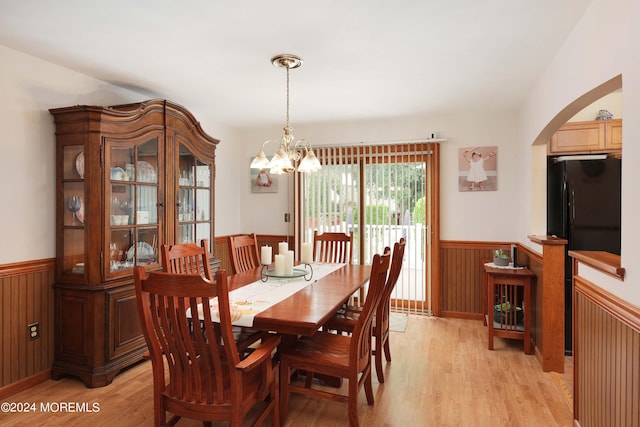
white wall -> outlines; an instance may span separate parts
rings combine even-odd
[[[555,129],[545,129],[550,122],[559,118],[559,124],[568,120],[583,107],[577,105],[567,109],[575,101],[588,92],[621,74],[623,83],[622,93],[624,114],[622,189],[622,264],[627,273],[624,281],[620,282],[595,271],[588,273],[591,280],[610,292],[640,307],[640,269],[637,264],[640,254],[640,222],[636,219],[640,206],[637,189],[640,178],[640,103],[640,51],[637,47],[637,42],[640,38],[640,2],[633,0],[593,0],[592,4],[544,73],[532,89],[520,114],[521,131],[518,138],[521,152],[527,152],[534,141],[546,140]],[[532,215],[541,215],[529,196],[533,191],[532,180],[527,180],[520,201],[524,221],[520,223],[519,240],[526,243],[532,225],[541,222]],[[522,171],[533,171],[534,167],[530,157],[522,156]]]
[[[4,47],[0,45],[0,91],[2,98],[0,105],[0,128],[3,136],[0,140],[0,169],[2,173],[0,181],[0,194],[2,198],[2,208],[0,212],[0,233],[3,243],[0,247],[0,264],[55,257],[55,132],[53,118],[48,112],[49,108],[89,103],[94,105],[123,103],[142,99],[136,93],[116,87],[86,76]]]
[[[220,236],[241,233],[243,229],[239,213],[241,209],[240,204],[240,183],[237,176],[238,172],[237,162],[242,156],[241,144],[237,142],[238,138],[233,130],[217,124],[214,117],[208,117],[204,114],[198,114],[198,110],[190,110],[202,126],[204,131],[220,141],[216,149],[216,171],[215,194],[215,235]]]
[[[623,117],[622,107],[623,103],[623,94],[622,90],[619,90],[604,96],[591,104],[579,112],[567,121],[571,122],[596,120],[599,111],[604,109],[612,113],[614,119],[622,119]]]
[[[0,247],[0,264],[50,258],[55,256],[55,130],[53,118],[47,109],[81,104],[106,105],[144,101],[149,96],[118,87],[5,47],[0,44],[0,91],[2,98],[0,105],[0,128],[3,136],[0,140],[0,194],[2,198],[2,208],[0,212],[0,233],[3,243]],[[225,139],[233,139],[232,132],[216,124],[214,120],[200,117],[197,111],[192,111],[207,133],[224,141],[219,144],[217,169],[223,177],[232,174],[231,159],[237,158],[233,145],[226,143]],[[224,234],[226,224],[232,224],[239,228],[237,188],[233,187],[234,180],[230,180],[231,185],[217,183],[216,218]]]
[[[517,133],[516,116],[514,112],[484,112],[478,113],[466,113],[418,118],[411,118],[342,123],[294,125],[294,135],[308,140],[315,145],[325,145],[404,140],[415,140],[436,131],[439,138],[446,138],[447,142],[442,143],[441,156],[441,238],[447,240],[465,240],[514,241],[517,236],[516,194],[521,188],[519,182],[521,175],[512,159],[517,153],[516,137]],[[242,224],[245,232],[270,233],[284,233],[288,229],[282,218],[288,204],[293,204],[292,196],[287,201],[287,176],[279,176],[279,194],[254,194],[250,193],[249,168],[250,158],[256,154],[265,139],[279,139],[281,126],[267,127],[243,131],[241,137],[244,142],[244,153],[237,165],[240,175],[242,202]],[[474,146],[498,146],[498,191],[458,192],[458,148]],[[267,145],[267,155],[272,155],[276,144]]]

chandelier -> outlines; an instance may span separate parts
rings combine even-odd
[[[279,147],[274,156],[269,160],[264,152],[264,148],[267,144],[276,141],[270,140],[265,141],[262,145],[260,151],[253,160],[250,167],[258,169],[269,168],[271,174],[277,174],[290,173],[296,170],[295,163],[299,162],[297,169],[298,172],[308,173],[318,171],[321,167],[320,163],[307,140],[300,140],[294,141],[294,135],[290,133],[293,129],[289,125],[289,106],[290,102],[289,91],[289,71],[299,67],[303,64],[303,60],[298,56],[287,54],[282,54],[272,58],[271,61],[274,66],[286,69],[286,124],[283,129],[284,133],[280,140]],[[304,157],[301,156],[304,149]]]

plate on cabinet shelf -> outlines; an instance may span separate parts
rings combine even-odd
[[[138,181],[143,182],[156,182],[157,178],[156,169],[149,163],[145,161],[138,161],[136,164],[138,177]]]
[[[146,260],[155,258],[155,252],[152,246],[145,242],[139,242],[137,245],[137,256],[138,260]],[[134,257],[134,246],[131,246],[127,252],[127,260],[131,261]]]
[[[76,156],[75,161],[75,167],[76,171],[80,177],[80,178],[84,179],[85,165],[85,163],[84,152],[82,151]]]

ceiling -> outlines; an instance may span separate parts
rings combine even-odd
[[[272,66],[270,58],[285,52],[303,57],[304,66],[291,71],[291,123],[341,121],[424,115],[464,110],[503,110],[518,107],[592,0],[350,0],[307,1],[303,0],[116,0],[100,1],[74,0],[0,0],[0,44],[120,86],[136,90],[148,98],[167,98],[224,125],[242,127],[285,122],[286,71]]]

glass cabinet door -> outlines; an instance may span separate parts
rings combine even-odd
[[[159,155],[159,135],[146,138],[133,146],[129,140],[125,146],[121,141],[107,142],[106,146],[109,169],[109,196],[107,200],[108,209],[109,249],[108,273],[126,271],[128,275],[135,265],[146,265],[158,263],[158,247],[160,239],[159,202],[159,181],[158,177]]]
[[[83,145],[65,145],[63,149],[63,169],[62,174],[63,200],[62,231],[63,235],[62,250],[63,254],[62,267],[63,273],[84,274],[85,258],[85,230],[84,226],[85,218],[84,167],[85,169]]]
[[[176,243],[198,243],[203,239],[207,239],[211,246],[212,194],[212,165],[199,160],[185,145],[180,144],[179,155],[177,203],[177,218]]]

